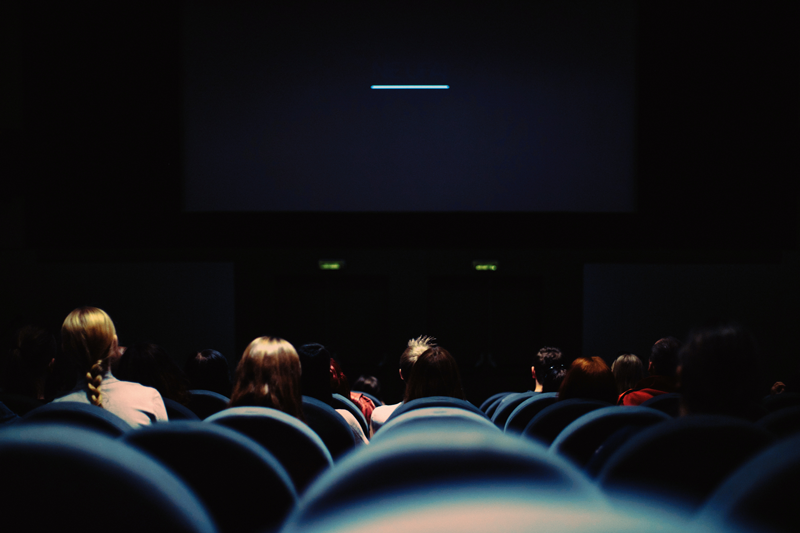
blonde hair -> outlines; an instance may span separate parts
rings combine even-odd
[[[229,403],[230,407],[241,406],[259,406],[275,408],[303,421],[301,386],[301,363],[295,348],[287,341],[279,338],[259,337],[251,342],[245,350],[236,370],[235,382]]]
[[[94,405],[102,407],[102,395],[101,388],[103,376],[109,365],[109,357],[116,348],[117,344],[116,330],[110,318],[103,310],[93,307],[81,307],[72,311],[65,319],[61,329],[62,346],[65,353],[73,359],[81,372],[86,372],[85,377],[88,388],[87,395],[90,402]]]
[[[399,365],[402,378],[407,381],[410,377],[412,368],[417,359],[426,351],[431,348],[436,347],[436,339],[429,336],[420,336],[408,341],[407,347],[401,356]]]
[[[633,388],[644,376],[644,369],[643,364],[639,357],[633,354],[622,354],[612,364],[611,369],[617,384],[619,394]]]

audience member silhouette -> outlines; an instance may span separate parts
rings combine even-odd
[[[765,411],[759,404],[762,394],[760,386],[761,364],[760,352],[756,342],[751,334],[738,325],[732,324],[715,327],[700,329],[691,333],[688,340],[679,353],[679,363],[678,376],[680,384],[682,414],[703,413],[729,415],[754,420],[763,415]]]
[[[11,349],[4,356],[0,365],[0,400],[6,403],[6,406],[17,414],[22,415],[52,399],[54,395],[52,389],[53,381],[48,379],[56,359],[57,348],[54,336],[42,328],[30,324],[20,328],[15,332]]]
[[[535,383],[534,391],[539,392],[550,392],[544,390],[544,377],[549,370],[557,365],[561,365],[563,357],[560,349],[555,347],[544,346],[535,354],[531,368],[532,377]]]
[[[427,336],[420,336],[416,338],[409,340],[405,349],[400,357],[399,364],[399,377],[406,385],[410,376],[411,370],[418,357],[427,350],[435,346],[435,338]],[[374,434],[387,420],[394,410],[402,404],[402,401],[395,404],[385,405],[376,407],[372,414],[370,428],[371,434]]]
[[[205,349],[189,357],[184,367],[184,371],[189,381],[189,389],[194,390],[205,390],[215,392],[229,398],[231,394],[231,377],[230,368],[227,360],[220,352],[210,349]]]
[[[632,406],[639,405],[653,397],[661,394],[678,392],[677,380],[678,354],[682,344],[676,337],[666,337],[656,341],[652,348],[648,364],[648,376],[640,381],[629,390],[623,392],[618,399],[618,404]]]
[[[367,423],[369,425],[375,406],[371,399],[359,393],[352,392],[347,377],[336,360],[332,357],[330,360],[330,375],[331,391],[340,395],[354,403],[359,409],[364,416]]]
[[[618,395],[634,388],[639,381],[644,377],[644,368],[641,360],[634,354],[627,353],[619,355],[612,364],[611,369],[617,384]]]
[[[109,316],[103,310],[93,307],[83,307],[73,310],[66,318],[61,328],[62,349],[74,361],[80,373],[76,386],[70,393],[54,400],[55,402],[66,401],[89,403],[106,409],[135,427],[168,420],[164,403],[160,394],[156,389],[139,384],[120,380],[113,375],[111,369],[111,361],[118,356],[119,347],[115,327]]]
[[[312,343],[300,346],[299,353],[302,369],[302,394],[318,400],[332,407],[331,374],[331,354],[322,344]],[[353,414],[345,409],[335,409],[347,422],[355,438],[356,444],[365,444],[369,442],[360,424]]]
[[[545,393],[554,392],[558,392],[567,372],[567,368],[563,364],[559,363],[550,367],[545,371],[542,383],[542,388],[541,392]]]
[[[611,403],[615,403],[618,397],[616,381],[612,372],[606,363],[599,356],[590,358],[577,358],[571,365],[566,374],[559,390],[559,400],[575,398],[594,399]]]
[[[184,405],[188,404],[190,396],[188,389],[189,383],[187,378],[177,365],[163,348],[155,344],[149,343],[136,343],[125,350],[112,365],[115,376],[122,380],[139,383],[157,389],[162,397],[170,399]]]
[[[443,348],[437,346],[428,349],[418,357],[412,368],[407,384],[404,402],[408,402],[418,398],[434,396],[448,396],[466,400],[457,363],[450,353]]]
[[[255,339],[247,346],[237,367],[235,379],[229,403],[230,407],[249,406],[256,406],[274,408],[303,421],[301,382],[301,366],[298,354],[294,347],[284,339],[269,337],[260,337]]]
[[[363,392],[369,394],[382,401],[380,383],[377,377],[369,375],[370,376],[360,375],[351,386],[352,390]]]

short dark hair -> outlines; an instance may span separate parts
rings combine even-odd
[[[158,345],[150,343],[137,343],[128,347],[125,351],[113,365],[113,373],[119,380],[135,382],[158,390],[162,397],[173,400],[185,405],[189,402],[189,381],[185,374],[171,358],[164,348]]]
[[[652,363],[652,374],[660,376],[673,377],[676,375],[678,364],[678,354],[682,345],[679,339],[669,336],[658,340],[652,347],[649,362]]]
[[[367,393],[376,397],[380,397],[380,383],[377,377],[371,375],[367,376],[362,375],[357,379],[356,379],[352,386],[352,390],[355,391]]]
[[[328,349],[323,345],[316,343],[310,343],[302,346],[297,350],[302,368],[301,381],[301,385],[302,395],[308,396],[319,400],[328,404],[332,403],[331,380],[331,374],[330,367],[331,355]]]
[[[190,389],[213,391],[229,398],[231,391],[231,373],[227,359],[218,351],[211,349],[205,349],[188,357],[184,367],[184,371],[190,383]]]
[[[462,399],[466,399],[464,394],[457,363],[446,349],[439,347],[433,347],[421,354],[412,368],[407,384],[404,402],[423,397],[436,396],[448,396]]]
[[[558,347],[544,346],[534,356],[532,365],[536,373],[537,379],[541,384],[545,373],[551,367],[562,363],[563,356],[561,351]]]
[[[541,381],[542,387],[542,392],[546,393],[549,392],[558,392],[559,389],[567,372],[567,368],[563,364],[559,363],[546,369]]]

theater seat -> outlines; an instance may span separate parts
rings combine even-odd
[[[167,424],[158,424],[127,433],[122,440],[161,461],[179,475],[195,492],[212,516],[222,533],[247,533],[276,531],[296,503],[297,497],[293,482],[284,468],[276,458],[255,441],[237,431],[219,425],[200,422],[183,421]]]
[[[191,397],[187,407],[191,410],[202,420],[216,413],[228,408],[229,399],[223,395],[212,391],[202,390],[190,390]]]
[[[533,391],[528,391],[521,393],[515,393],[505,396],[495,409],[493,414],[491,417],[492,422],[501,430],[505,428],[506,421],[515,408],[527,399],[535,396],[541,394]]]
[[[612,493],[651,492],[655,491],[668,495],[682,506],[697,507],[708,497],[725,478],[748,460],[775,440],[769,432],[743,420],[723,416],[701,415],[692,415],[666,421],[647,428],[634,436],[618,449],[606,462],[598,477],[598,483],[603,489]]]
[[[307,424],[323,441],[334,461],[342,457],[354,449],[356,445],[355,437],[347,421],[331,406],[309,396],[302,396],[302,408]]]
[[[698,514],[697,522],[710,526],[707,530],[712,530],[713,526],[738,527],[749,530],[795,533],[800,525],[797,510],[798,478],[800,480],[800,435],[781,441],[767,448],[736,470],[713,494]]]
[[[194,421],[200,421],[200,418],[192,410],[176,401],[168,398],[163,398],[164,403],[169,421],[183,420]]]
[[[509,415],[504,428],[504,432],[512,434],[520,434],[531,420],[542,410],[558,401],[557,393],[553,392],[549,393],[541,393],[533,396],[525,400],[516,407]]]
[[[359,423],[365,435],[369,437],[369,428],[365,417],[360,408],[357,406],[349,399],[337,393],[332,393],[332,406],[334,409],[345,409],[353,415]]]
[[[537,532],[550,533],[639,533],[656,531],[660,533],[726,533],[726,529],[705,530],[691,525],[684,516],[664,512],[656,506],[645,507],[636,502],[629,505],[612,507],[580,498],[572,499],[562,494],[549,494],[530,485],[509,485],[487,481],[487,484],[464,484],[454,483],[438,485],[433,490],[418,486],[395,491],[385,499],[343,503],[334,510],[305,521],[302,515],[294,513],[281,533],[347,533],[364,532],[397,533],[482,533],[490,532],[519,533]],[[737,528],[730,533],[741,533]]]
[[[556,453],[568,459],[580,468],[585,468],[595,451],[613,434],[619,430],[628,427],[646,427],[672,419],[666,414],[656,410],[638,406],[609,406],[595,410],[583,415],[576,419],[560,432],[549,448],[550,453]]]
[[[501,392],[494,394],[482,402],[479,408],[482,412],[487,413],[488,408],[498,400],[502,400],[502,398],[509,394],[514,393],[510,391],[508,392]]]
[[[485,417],[464,409],[451,407],[427,407],[413,410],[391,420],[381,427],[380,432],[376,432],[369,446],[374,446],[407,432],[429,432],[437,434],[442,430],[451,429],[482,431],[488,431],[499,434],[499,429],[489,420]]]
[[[144,531],[167,531],[175,533],[213,533],[217,530],[209,514],[195,495],[172,471],[144,453],[120,441],[99,432],[56,423],[17,424],[0,431],[0,463],[3,467],[0,494],[4,512],[5,530],[36,531],[96,530],[101,529],[125,533],[140,533]]]
[[[348,456],[318,479],[301,498],[298,506],[287,521],[286,531],[306,531],[311,525],[326,523],[329,516],[339,514],[346,506],[355,505],[361,517],[370,505],[385,506],[409,490],[451,499],[460,491],[472,488],[489,497],[496,492],[506,494],[505,489],[528,495],[530,504],[536,497],[549,499],[558,498],[588,505],[598,504],[603,500],[596,488],[578,471],[562,458],[548,455],[546,449],[536,444],[503,434],[497,430],[477,431],[471,427],[406,432],[387,439],[378,444],[360,448]],[[443,531],[458,531],[457,525],[438,522]],[[373,530],[382,530],[393,525],[387,523]],[[527,527],[540,530],[540,525],[532,523]],[[503,530],[495,527],[488,530]]]
[[[372,394],[357,390],[353,390],[350,392],[361,394],[365,396],[371,400],[375,406],[376,407],[384,405],[382,401]]]
[[[117,437],[133,429],[128,423],[116,415],[100,407],[79,402],[57,402],[46,404],[31,411],[22,418],[21,423],[58,422],[103,433],[111,437]]]
[[[220,412],[206,419],[204,423],[218,424],[242,433],[260,444],[278,460],[290,476],[298,494],[302,493],[309,484],[323,471],[332,466],[333,460],[321,438],[303,422],[279,410],[263,407],[235,407]]]
[[[482,416],[486,416],[483,412],[468,401],[448,396],[431,396],[416,399],[403,403],[394,410],[392,414],[388,417],[387,422],[411,410],[428,407],[451,407],[464,409]]]
[[[658,410],[674,418],[678,417],[680,414],[680,406],[681,400],[680,393],[667,393],[665,394],[657,395],[642,403],[641,406]]]
[[[786,438],[794,435],[800,433],[800,405],[793,407],[786,407],[768,414],[757,421],[756,424],[766,429],[779,438]]]
[[[568,425],[578,418],[592,411],[611,406],[606,402],[589,399],[573,398],[556,402],[541,411],[527,424],[522,433],[525,437],[535,439],[549,446]]]

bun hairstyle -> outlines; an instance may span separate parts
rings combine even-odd
[[[81,373],[85,372],[85,377],[88,387],[87,395],[90,402],[94,405],[102,407],[102,396],[101,387],[104,374],[108,368],[110,355],[117,350],[117,339],[115,327],[109,316],[103,310],[93,307],[81,307],[72,311],[66,318],[61,329],[62,346],[64,351],[75,362]]]

